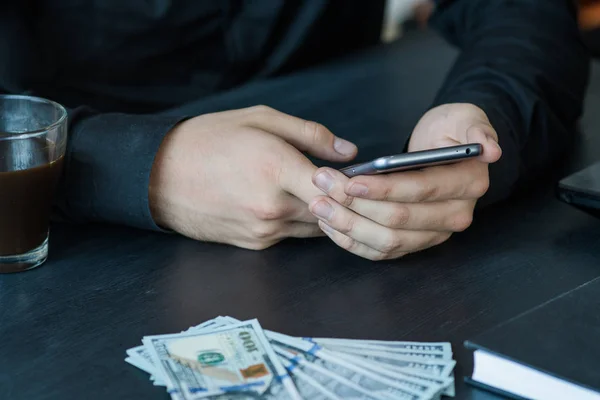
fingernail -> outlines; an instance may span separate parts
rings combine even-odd
[[[318,201],[313,207],[312,211],[315,215],[324,219],[327,220],[331,219],[332,216],[334,211],[333,208],[328,202],[324,201]]]
[[[352,183],[348,189],[347,192],[348,195],[357,197],[361,197],[365,196],[368,192],[368,187],[362,184],[358,183]]]
[[[337,152],[342,155],[347,156],[353,155],[356,152],[357,148],[354,144],[350,142],[340,138],[335,137],[334,141],[333,146],[336,152]]]
[[[334,180],[332,176],[327,172],[323,171],[318,174],[315,178],[315,183],[317,187],[326,192],[329,192],[333,186],[334,182]]]

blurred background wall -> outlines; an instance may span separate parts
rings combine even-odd
[[[388,0],[382,33],[382,41],[389,42],[399,39],[405,31],[412,29],[424,29],[427,25],[427,21],[429,17],[434,10],[434,4],[432,0]],[[600,0],[573,0],[579,6],[579,24],[585,41],[592,54],[596,57],[600,57]]]

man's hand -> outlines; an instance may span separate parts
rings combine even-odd
[[[318,196],[310,202],[310,211],[319,218],[319,226],[339,246],[357,255],[373,260],[392,259],[437,245],[447,240],[453,232],[462,231],[471,225],[476,201],[487,192],[489,184],[488,164],[498,161],[501,155],[497,135],[484,112],[472,104],[448,104],[431,109],[422,117],[412,134],[409,144],[409,152],[472,143],[483,144],[483,153],[479,158],[449,165],[431,167],[421,170],[374,176],[359,176],[349,179],[338,171],[328,168],[320,168],[313,176],[313,182],[329,196]]]
[[[348,161],[356,155],[356,146],[335,136],[322,125],[290,116],[264,106],[249,108],[199,116],[178,124],[164,139],[153,165],[149,193],[151,213],[159,225],[198,240],[226,243],[250,249],[264,249],[287,237],[310,237],[322,235],[315,218],[308,209],[307,203],[322,192],[312,184],[311,177],[317,168],[300,152],[306,151],[314,156],[333,161]]]

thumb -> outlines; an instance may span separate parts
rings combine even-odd
[[[299,149],[319,158],[331,161],[347,161],[353,159],[357,153],[357,146],[351,142],[336,136],[328,129],[320,123],[306,120],[303,124],[302,130],[297,135],[285,139]]]
[[[436,147],[447,147],[477,143],[481,144],[483,149],[482,153],[478,158],[479,161],[486,163],[493,163],[499,160],[502,154],[502,150],[498,143],[497,135],[494,129],[488,123],[477,123],[471,125],[465,130],[458,134],[459,137],[445,136],[436,142]]]
[[[502,154],[502,150],[498,142],[498,138],[497,134],[491,125],[483,123],[472,125],[467,129],[465,136],[465,143],[461,144],[477,143],[481,144],[483,148],[483,153],[479,156],[479,160],[486,163],[494,163],[499,160]]]
[[[321,124],[313,121],[305,120],[289,115],[265,106],[253,107],[246,117],[247,125],[258,128],[273,134],[281,138],[301,151],[305,151],[314,156],[325,160],[342,162],[351,160],[357,155],[357,146],[350,142],[335,136],[331,131]]]

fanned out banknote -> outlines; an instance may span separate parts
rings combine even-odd
[[[125,361],[149,374],[153,385],[165,387],[172,399],[181,400],[216,399],[323,400],[349,399],[354,400],[386,400],[397,399],[418,400],[439,399],[443,396],[454,396],[454,382],[453,371],[455,364],[450,343],[432,343],[326,338],[295,337],[263,329],[257,320],[242,321],[229,317],[220,316],[179,333],[143,337],[142,345],[127,350]]]

